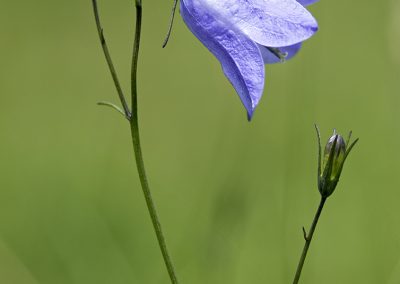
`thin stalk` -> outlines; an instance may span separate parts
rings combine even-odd
[[[163,43],[162,47],[165,48],[167,44],[171,34],[174,20],[176,9],[178,2],[178,0],[174,0],[174,1],[171,13],[170,20],[166,37]]]
[[[305,244],[298,265],[293,284],[297,284],[299,281],[302,270],[307,254],[309,248],[313,237],[314,232],[325,203],[326,199],[326,197],[321,197],[321,200],[314,218],[310,229],[307,235],[303,227],[303,229]]]
[[[127,104],[116,72],[106,43],[101,24],[96,0],[92,0],[97,29],[106,60],[121,102],[123,108],[123,112],[130,124],[131,133],[134,153],[141,185],[147,206],[158,241],[172,284],[177,284],[178,282],[171,259],[168,252],[164,236],[161,227],[154,202],[152,198],[146,175],[140,141],[138,118],[137,93],[137,68],[141,33],[142,13],[142,7],[141,0],[135,0],[136,12],[136,27],[133,51],[131,74],[131,112]],[[120,112],[122,111],[115,105],[108,103],[102,103],[100,104],[110,106],[112,107]]]
[[[167,248],[166,243],[154,202],[152,197],[147,178],[144,164],[140,141],[138,117],[137,88],[137,71],[140,42],[142,17],[142,9],[141,0],[136,0],[136,28],[133,50],[131,76],[131,101],[132,105],[131,107],[132,111],[130,119],[130,125],[133,147],[139,176],[142,188],[146,203],[152,222],[163,257],[167,269],[170,277],[171,283],[176,284],[178,283],[177,277],[169,254]]]
[[[125,116],[128,120],[130,116],[130,111],[122,90],[118,77],[111,58],[107,44],[105,38],[102,26],[101,25],[100,18],[97,6],[97,2],[96,0],[92,0],[93,8],[95,17],[96,25],[98,32],[99,37],[106,61],[108,65],[110,73],[111,73],[113,80],[115,86],[121,103],[123,107],[125,115]]]

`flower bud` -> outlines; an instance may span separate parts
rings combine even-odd
[[[327,143],[325,147],[324,155],[323,168],[324,169],[326,168],[329,161],[330,156],[332,151],[332,157],[333,155],[332,161],[332,171],[330,175],[330,180],[335,180],[337,176],[341,174],[340,173],[339,171],[342,163],[343,163],[346,151],[346,145],[344,140],[342,136],[338,135],[334,132],[334,133],[330,138]]]
[[[321,166],[321,158],[319,156],[318,179],[318,185],[319,191],[322,196],[326,198],[330,196],[334,191],[339,180],[343,167],[345,161],[349,153],[355,144],[358,140],[358,139],[353,142],[347,150],[346,148],[346,144],[342,136],[338,134],[334,131],[333,135],[329,139],[325,147],[323,156],[322,167]],[[319,145],[320,149],[320,155],[321,157],[321,145]],[[317,127],[318,137],[319,139],[319,132]],[[351,133],[350,133],[348,143],[350,139]]]

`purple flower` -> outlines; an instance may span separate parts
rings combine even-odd
[[[318,28],[317,22],[313,17],[303,6],[317,2],[315,0],[190,0],[181,0],[181,14],[186,24],[195,36],[215,55],[220,62],[225,75],[234,87],[247,111],[249,121],[263,93],[265,72],[263,64],[279,62],[283,58],[289,59],[297,53],[301,46],[301,42],[312,36]]]

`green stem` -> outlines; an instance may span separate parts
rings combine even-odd
[[[162,46],[164,48],[165,48],[167,44],[171,34],[174,20],[176,10],[178,2],[178,0],[174,0],[174,1],[171,13],[170,22],[168,28],[167,34]]]
[[[118,94],[118,96],[123,107],[125,115],[125,116],[128,120],[130,116],[130,113],[128,105],[126,101],[115,69],[109,51],[104,34],[104,33],[103,29],[101,25],[100,18],[97,6],[97,2],[96,0],[92,0],[93,9],[95,17],[96,25],[99,37],[104,54],[107,63],[115,86]]]
[[[137,71],[140,40],[141,33],[142,13],[142,9],[141,0],[136,0],[136,27],[132,61],[131,78],[131,104],[132,102],[131,111],[132,109],[130,120],[129,118],[133,147],[135,155],[138,173],[146,203],[152,222],[163,257],[166,266],[170,277],[171,283],[177,284],[178,282],[172,261],[168,252],[165,240],[154,202],[151,193],[146,175],[143,158],[140,141],[138,118],[137,93]]]
[[[177,284],[178,282],[171,259],[168,252],[165,240],[148,183],[145,170],[140,142],[138,118],[137,93],[137,71],[139,50],[141,33],[142,13],[142,7],[141,0],[135,0],[136,12],[136,27],[133,51],[131,75],[131,111],[130,111],[118,79],[106,42],[100,20],[96,0],[92,0],[93,7],[98,33],[105,57],[111,74],[120,100],[123,107],[123,111],[116,106],[110,103],[101,103],[99,104],[110,106],[124,114],[130,124],[133,147],[139,176],[146,203],[152,222],[163,257],[166,266],[172,283]]]
[[[323,208],[326,200],[326,197],[321,197],[321,200],[315,216],[308,234],[307,235],[303,227],[303,229],[305,244],[298,265],[293,284],[297,284],[299,281],[302,270],[307,254],[309,248],[311,243],[314,232],[316,227]]]

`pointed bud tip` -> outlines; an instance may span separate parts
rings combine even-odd
[[[341,135],[337,134],[336,130],[334,130],[333,134],[328,140],[326,144],[323,156],[323,161],[322,170],[319,174],[318,181],[318,187],[320,192],[322,196],[327,197],[331,195],[334,191],[339,180],[343,167],[345,161],[349,151],[355,145],[354,141],[350,146],[347,151],[347,146],[345,141]],[[349,144],[349,138],[347,142]]]

